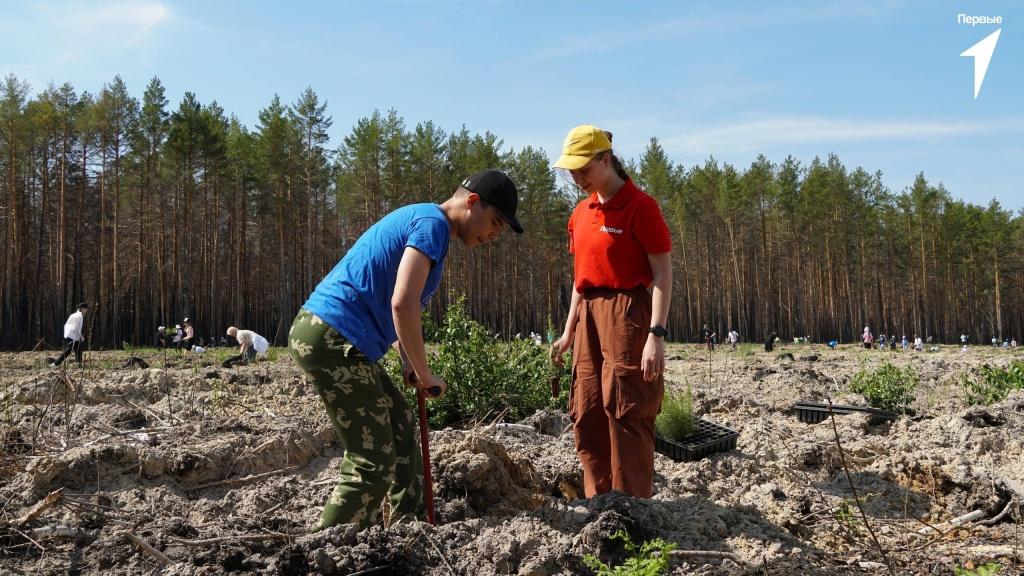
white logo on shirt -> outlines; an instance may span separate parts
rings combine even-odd
[[[620,228],[609,227],[605,226],[601,226],[600,231],[602,232],[614,234],[622,234],[623,230]]]

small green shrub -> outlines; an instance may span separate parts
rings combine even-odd
[[[535,345],[530,339],[502,340],[488,332],[485,327],[468,317],[463,297],[450,304],[442,322],[435,327],[436,346],[429,356],[430,369],[447,383],[448,391],[444,398],[428,403],[432,427],[459,426],[504,412],[504,419],[510,421],[519,420],[555,403],[565,407],[569,386],[569,375],[566,370],[562,375],[562,394],[558,400],[550,399],[549,377],[551,373],[548,347]],[[390,352],[384,363],[393,382],[401,383],[401,366],[396,353]],[[411,406],[416,404],[415,390],[403,387]]]
[[[850,500],[844,499],[833,513],[833,516],[836,521],[846,526],[850,531],[854,531],[856,529],[857,519],[853,511]]]
[[[852,379],[851,390],[865,396],[871,406],[882,410],[902,411],[906,409],[914,397],[914,393],[919,382],[919,378],[915,370],[910,365],[902,369],[886,361],[876,370],[861,369]]]
[[[756,349],[758,345],[754,343],[738,343],[737,346],[737,353],[738,357],[743,358],[753,357]]]
[[[1013,361],[1007,368],[992,367],[986,364],[981,367],[976,378],[966,375],[961,378],[961,384],[965,389],[968,403],[972,405],[988,405],[1005,399],[1011,391],[1024,389],[1024,361]]]
[[[994,576],[998,574],[1001,569],[1001,565],[997,563],[991,562],[975,567],[977,568],[953,567],[954,576]]]
[[[664,438],[675,441],[679,441],[692,433],[695,426],[693,411],[693,401],[691,388],[688,384],[683,391],[666,394],[662,404],[661,411],[657,416],[655,425],[658,433]]]
[[[639,546],[632,542],[628,534],[620,530],[613,535],[612,539],[622,540],[626,550],[631,555],[623,564],[612,568],[590,553],[584,556],[584,563],[599,576],[659,576],[667,571],[670,552],[676,548],[675,544],[667,542],[660,538],[645,542]]]

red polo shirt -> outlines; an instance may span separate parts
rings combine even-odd
[[[671,239],[669,231],[657,202],[628,179],[608,203],[602,204],[595,193],[577,205],[568,222],[569,251],[574,254],[574,268],[576,289],[580,291],[590,288],[630,289],[642,285],[649,286],[653,279],[653,273],[647,255],[669,252],[671,248]]]

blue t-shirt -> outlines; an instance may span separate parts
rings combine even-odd
[[[397,338],[392,313],[391,303],[400,262],[406,247],[413,247],[431,259],[432,263],[421,297],[421,306],[425,306],[439,285],[444,261],[449,247],[450,227],[443,210],[436,204],[423,203],[406,206],[393,211],[368,229],[327,276],[320,282],[303,307],[325,321],[372,361],[378,361]]]

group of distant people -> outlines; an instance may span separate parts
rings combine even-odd
[[[915,334],[911,340],[905,333],[898,339],[895,334],[886,335],[882,333],[876,337],[869,326],[865,326],[861,338],[864,349],[873,349],[876,345],[879,350],[913,350],[921,352],[927,349],[933,351],[938,350],[937,346],[933,345],[933,339],[930,335],[923,339]],[[706,346],[709,351],[713,351],[718,343],[718,334],[708,324],[704,324],[701,330],[701,340]],[[992,347],[1000,348],[1018,348],[1018,341],[1014,338],[1004,339],[1000,342],[997,337],[993,337],[991,341]],[[765,352],[772,352],[778,339],[777,332],[771,331],[764,342]],[[739,339],[739,333],[730,327],[727,338],[732,350],[736,350]],[[811,343],[811,336],[793,338],[793,344],[806,344]],[[969,337],[963,333],[960,337],[963,352],[967,352]],[[834,351],[839,344],[839,340],[833,338],[825,344]]]
[[[183,353],[203,353],[206,349],[199,340],[195,336],[195,331],[190,318],[186,317],[181,324],[176,324],[170,332],[168,328],[162,325],[158,326],[154,342],[156,349],[173,349]],[[212,341],[208,347],[214,347]]]
[[[181,324],[176,324],[172,330],[163,325],[158,326],[154,339],[154,346],[158,349],[172,349],[184,354],[190,353],[200,354],[218,344],[213,337],[205,348],[201,338],[196,338],[195,331],[191,318],[185,317]],[[225,367],[252,362],[259,357],[266,357],[269,351],[270,343],[266,338],[251,330],[239,329],[231,325],[219,341],[221,347],[229,345],[226,336],[235,339],[239,345],[239,354],[228,359],[223,363]],[[82,348],[85,340],[83,332],[85,316],[90,308],[88,303],[82,302],[76,306],[76,311],[69,316],[64,326],[64,345],[61,355],[50,360],[49,367],[60,367],[68,357],[74,353],[76,363],[82,365]]]
[[[887,337],[884,333],[878,336],[877,345],[880,350],[888,349],[894,351],[899,348],[905,351],[910,349],[911,345],[915,351],[924,351],[925,342],[919,336],[915,334],[912,342],[905,333],[898,341],[894,333]],[[869,327],[865,326],[862,336],[863,347],[866,349],[872,349],[874,344],[874,336]],[[931,336],[927,336],[927,344],[931,346],[932,340]]]
[[[239,345],[239,354],[224,361],[225,367],[252,362],[259,357],[264,357],[268,354],[270,345],[266,338],[251,330],[240,329],[231,325],[219,340],[219,346],[224,347],[228,345],[227,337],[234,339]],[[181,324],[174,326],[173,331],[169,331],[165,326],[159,326],[156,333],[155,344],[157,348],[168,348],[177,350],[183,353],[203,353],[206,349],[196,341],[194,328],[190,318],[186,317]],[[218,344],[212,338],[209,347],[214,347]]]
[[[991,346],[994,348],[1014,348],[1018,347],[1018,343],[1016,339],[1017,338],[1003,339],[1000,344],[1000,339],[994,335],[991,340]],[[967,352],[968,350],[969,336],[965,333],[960,335],[961,347],[961,352]]]

